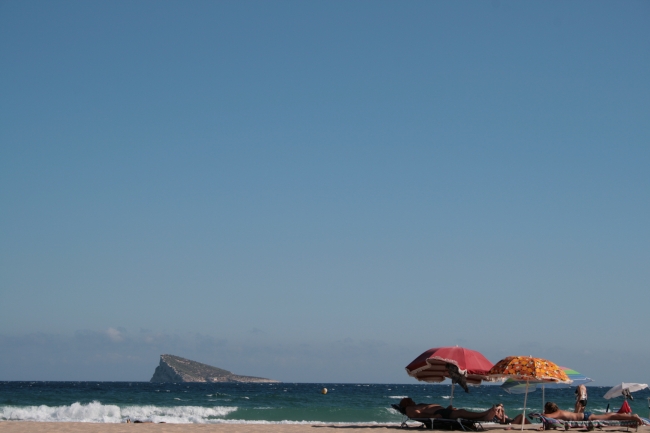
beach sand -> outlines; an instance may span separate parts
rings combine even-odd
[[[117,424],[50,422],[0,421],[0,433],[48,433],[52,432],[69,433],[132,433],[136,432],[153,433],[179,433],[183,432],[194,433],[338,433],[350,432],[371,433],[394,432],[401,431],[399,424],[375,425],[317,424],[313,425],[279,424],[148,424],[129,424],[125,423]],[[514,433],[521,428],[505,429],[495,428],[488,428],[488,431]],[[531,426],[526,425],[524,430],[535,431],[539,425]],[[650,431],[649,427],[641,427],[639,431]],[[577,432],[586,430],[572,429]]]

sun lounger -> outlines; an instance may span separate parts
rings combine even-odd
[[[533,418],[539,418],[542,422],[543,426],[545,430],[551,429],[556,429],[560,428],[567,431],[570,428],[584,428],[588,430],[592,430],[596,428],[601,429],[608,427],[625,427],[628,431],[630,427],[634,427],[636,432],[638,429],[638,425],[635,421],[619,420],[603,420],[581,421],[567,421],[550,418],[538,413],[529,415]],[[642,417],[642,419],[646,425],[650,425],[650,420]]]
[[[461,419],[424,418],[411,418],[407,416],[405,410],[397,404],[391,404],[392,408],[398,411],[402,416],[402,421],[400,426],[403,428],[407,428],[411,427],[406,423],[410,421],[422,423],[418,427],[424,427],[428,429],[451,430],[459,430],[476,432],[485,430],[482,425],[481,421]]]

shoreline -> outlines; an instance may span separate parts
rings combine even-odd
[[[378,424],[374,423],[362,424],[338,423],[308,424],[251,424],[247,423],[197,424],[109,423],[55,422],[21,421],[0,421],[0,432],[13,433],[57,433],[61,432],[80,433],[130,433],[137,432],[176,433],[184,432],[197,433],[261,433],[265,432],[278,433],[330,433],[350,431],[385,432],[403,430],[398,423]],[[487,430],[497,432],[507,432],[512,433],[520,429],[520,427],[503,428],[487,426]],[[525,425],[524,430],[536,430],[540,425]],[[413,427],[418,426],[414,422]]]

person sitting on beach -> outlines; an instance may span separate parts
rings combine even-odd
[[[558,406],[553,402],[547,402],[544,407],[544,416],[560,420],[571,421],[586,421],[609,420],[630,421],[634,421],[639,425],[644,425],[643,420],[636,414],[614,413],[615,412],[595,415],[591,412],[586,411],[582,413],[577,413],[568,411],[560,410]]]
[[[486,411],[482,412],[473,412],[448,406],[447,408],[437,404],[417,404],[410,398],[405,398],[400,401],[399,406],[404,409],[406,415],[410,418],[427,418],[456,419],[461,418],[471,420],[491,421],[496,418],[500,419],[506,419],[502,407],[494,406]]]
[[[587,403],[587,390],[585,385],[581,384],[576,388],[575,392],[576,396],[576,400],[574,412],[577,413],[584,413]]]

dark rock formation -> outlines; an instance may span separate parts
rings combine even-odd
[[[279,381],[257,377],[243,376],[234,374],[229,371],[186,359],[177,356],[165,354],[161,356],[159,365],[156,369],[150,382],[245,382],[274,383]]]

